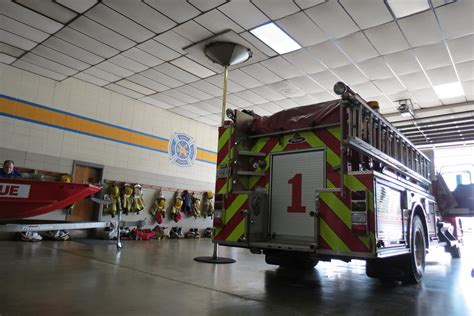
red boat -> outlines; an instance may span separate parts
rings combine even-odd
[[[55,210],[64,208],[78,201],[99,191],[101,188],[97,186],[89,184],[85,184],[54,182],[40,181],[17,179],[8,179],[0,178],[0,220],[6,220],[26,218],[44,214]]]

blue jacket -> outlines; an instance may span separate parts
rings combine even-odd
[[[14,170],[9,174],[5,173],[2,168],[1,170],[0,168],[0,178],[17,178],[21,177],[21,174],[19,173],[15,170]]]

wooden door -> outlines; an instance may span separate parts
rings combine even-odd
[[[67,215],[67,221],[93,221],[98,220],[97,208],[95,203],[90,200],[86,198],[75,203],[73,209],[70,214]],[[72,182],[77,183],[87,183],[96,184],[100,182],[102,178],[102,168],[99,168],[76,164],[74,169]]]

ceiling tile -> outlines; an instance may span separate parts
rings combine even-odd
[[[265,0],[252,0],[252,3],[258,7],[262,11],[273,20],[276,20],[294,13],[300,10],[295,4],[289,1],[279,1],[277,5],[273,2]]]
[[[38,45],[32,52],[35,54],[57,62],[64,65],[77,70],[83,70],[91,66],[89,64],[85,63],[74,58],[42,45]]]
[[[380,79],[386,79],[392,77],[393,75],[383,58],[379,57],[377,57],[365,61],[358,64],[359,66],[364,72],[371,80]]]
[[[79,13],[82,13],[86,11],[98,2],[98,0],[83,0],[79,1],[75,0],[55,0],[55,2],[56,2],[75,11]]]
[[[0,52],[11,56],[18,57],[22,55],[25,51],[21,49],[5,43],[0,42]]]
[[[213,126],[219,126],[220,124],[218,122],[206,117],[203,116],[194,118],[193,119],[202,123],[204,123]]]
[[[456,64],[456,68],[458,72],[459,76],[462,82],[463,81],[474,80],[474,62],[473,60],[465,62]]]
[[[253,104],[261,104],[267,102],[268,102],[268,100],[255,93],[250,90],[246,90],[244,91],[238,92],[236,95],[243,99],[247,100],[248,101]]]
[[[135,47],[134,47],[122,53],[122,55],[128,58],[148,67],[154,67],[164,62],[163,60],[144,51]]]
[[[126,17],[127,16],[133,18],[134,13],[141,7],[138,1],[126,1],[122,0],[118,1],[106,1],[108,5],[113,5],[113,7],[129,2],[131,4],[134,2],[126,12],[126,15],[122,15],[106,6],[102,4],[98,4],[93,8],[85,13],[86,16],[110,28],[136,42],[142,42],[154,36],[155,34],[147,29]]]
[[[226,0],[188,0],[189,2],[200,10],[204,12],[212,9],[228,1]]]
[[[133,60],[121,55],[117,55],[109,59],[110,62],[120,66],[121,67],[129,70],[134,73],[136,72],[143,71],[148,68],[148,67]]]
[[[244,32],[239,34],[242,37],[261,52],[269,57],[278,55],[276,52],[253,35],[252,33],[248,32]]]
[[[213,75],[216,73],[186,57],[181,57],[172,61],[171,62],[171,63],[201,78],[205,78]]]
[[[287,81],[288,80],[286,80],[278,82],[266,86],[280,94],[284,97],[287,98],[298,97],[306,95],[305,91]],[[280,97],[277,98],[273,100],[275,101],[280,100]]]
[[[143,95],[134,91],[118,85],[113,83],[103,87],[118,93],[132,98],[137,99],[144,97]]]
[[[194,103],[199,101],[199,100],[189,95],[174,89],[172,90],[168,90],[161,93],[163,94],[179,101],[186,103]]]
[[[121,51],[130,48],[136,44],[135,42],[103,26],[84,16],[82,16],[72,22],[69,26],[97,40]]]
[[[283,80],[282,79],[282,78],[278,76],[274,73],[269,70],[262,65],[258,63],[247,66],[243,67],[242,66],[241,70],[265,84],[268,84]]]
[[[474,60],[474,34],[462,37],[451,40],[448,41],[448,46],[450,50],[453,60],[456,63]]]
[[[426,78],[425,74],[424,73],[420,71],[421,72],[417,72],[400,76],[399,77],[399,78],[407,88],[409,90],[419,90],[423,89],[430,88],[430,84]]]
[[[420,107],[424,108],[425,107],[429,107],[438,105],[442,105],[438,97],[432,88],[426,88],[428,89],[423,89],[419,90],[411,91],[411,93]]]
[[[173,107],[174,106],[160,100],[155,99],[155,96],[159,95],[161,94],[155,94],[157,95],[154,95],[142,98],[139,100],[148,103],[163,109],[169,109]]]
[[[334,86],[340,79],[334,75],[331,71],[323,71],[325,72],[321,72],[314,74],[312,74],[309,76],[327,90],[332,92]]]
[[[194,21],[189,21],[187,22],[182,24],[173,29],[173,31],[190,41],[190,42],[195,43],[199,42],[212,36],[213,34],[209,31]]]
[[[9,55],[3,54],[5,53],[0,53],[0,63],[9,64],[13,63],[16,59],[16,58]]]
[[[424,69],[431,69],[449,65],[452,64],[447,50],[444,43],[435,44],[427,46],[419,47],[414,50],[415,55],[417,56]]]
[[[109,61],[105,61],[95,66],[96,67],[107,72],[119,77],[127,77],[133,75],[133,72],[132,72],[113,63]]]
[[[92,67],[84,71],[86,73],[95,77],[111,82],[113,82],[121,79],[121,78],[108,72],[103,70],[96,67]]]
[[[201,80],[190,84],[190,86],[205,92],[215,97],[218,96],[222,96],[223,94],[222,88],[203,80]]]
[[[299,106],[299,104],[295,102],[291,99],[282,99],[284,100],[275,101],[273,102],[282,108],[283,109],[287,109],[297,107]]]
[[[292,100],[300,106],[303,106],[317,103],[318,102],[316,98],[310,95],[300,97],[292,98]]]
[[[161,92],[169,89],[169,87],[151,79],[139,74],[135,74],[135,75],[128,77],[127,79],[131,81],[156,91]]]
[[[212,98],[213,96],[203,91],[191,86],[192,85],[185,85],[180,87],[175,89],[175,90],[179,92],[184,93],[200,100],[207,100]]]
[[[104,60],[104,58],[92,53],[85,50],[81,48],[56,37],[51,37],[42,44],[55,50],[63,53],[67,55],[75,58],[89,64],[96,64]]]
[[[4,30],[14,34],[35,42],[40,42],[44,40],[50,36],[50,34],[39,30],[9,18],[5,16],[1,16],[0,21],[0,28]]]
[[[140,74],[146,77],[159,83],[169,87],[172,88],[178,87],[184,84],[184,83],[167,75],[160,72],[154,69],[149,69],[145,71],[144,71]]]
[[[60,74],[68,76],[72,76],[73,74],[77,73],[77,70],[73,69],[57,63],[50,60],[37,55],[30,53],[28,53],[22,57],[21,60],[26,62],[40,66],[44,68]]]
[[[326,70],[326,68],[316,59],[314,55],[310,53],[307,49],[300,49],[295,51],[294,51],[287,54],[283,55],[283,59],[284,58],[301,71],[308,74],[319,72]]]
[[[189,104],[181,107],[179,107],[187,111],[189,111],[198,115],[199,116],[204,116],[212,114],[212,112],[207,111],[203,109],[200,107],[198,107],[193,104]]]
[[[168,110],[172,112],[173,112],[182,116],[190,118],[195,118],[199,116],[199,115],[195,113],[185,109],[184,107],[175,107]]]
[[[149,96],[154,99],[162,102],[171,106],[181,106],[185,104],[185,102],[181,101],[180,101],[169,96],[164,94],[164,92],[159,93],[154,95]]]
[[[17,4],[10,1],[0,1],[0,11],[4,15],[33,27],[50,34],[54,33],[61,29],[64,25]]]
[[[205,80],[214,85],[219,87],[223,87],[223,83],[224,77],[223,75],[217,75],[206,78]],[[244,90],[246,89],[229,78],[228,80],[228,93],[234,93]]]
[[[320,86],[308,76],[300,76],[302,77],[298,77],[287,80],[288,83],[300,89],[306,93],[307,94],[317,93],[323,91],[323,88]]]
[[[441,34],[433,11],[430,10],[425,12],[409,16],[398,20],[398,22],[402,31],[405,35],[408,41],[412,47],[416,47],[426,45],[438,43],[442,40]]]
[[[270,102],[268,103],[262,104],[255,107],[253,107],[257,109],[261,109],[269,113],[269,115],[273,114],[282,110],[282,108],[278,105],[272,102]],[[266,115],[268,115],[267,113]]]
[[[388,95],[398,93],[404,91],[405,91],[405,89],[399,82],[396,78],[390,78],[388,79],[374,80],[373,83],[384,93]]]
[[[321,28],[327,33],[336,38],[340,38],[359,30],[357,26],[343,9],[337,1],[329,1],[312,8],[306,10],[306,12],[311,19]]]
[[[142,44],[138,45],[137,47],[142,50],[149,54],[154,56],[165,61],[168,61],[176,58],[182,55],[172,49],[152,39],[152,40],[147,41]]]
[[[276,21],[276,24],[292,37],[295,40],[304,47],[313,45],[327,40],[328,36],[303,12],[299,12],[290,16],[288,16],[280,20]]]
[[[315,100],[315,103],[319,103],[328,101],[338,99],[333,95],[329,93],[326,91],[322,91],[322,92],[311,94],[311,98],[312,96]]]
[[[123,17],[118,19],[117,21],[112,21],[109,23],[115,23],[119,25],[118,30],[121,30],[125,25],[131,24],[131,28],[124,32],[118,31],[127,36],[128,33],[140,32],[139,30],[135,30],[137,26],[132,21],[126,22],[122,19],[126,16],[146,28],[143,34],[132,34],[130,35],[139,37],[142,39],[134,39],[134,37],[129,37],[134,40],[140,42],[149,38],[150,32],[161,33],[175,26],[175,22],[149,6],[141,0],[103,0],[106,4],[106,5],[123,14]],[[114,19],[115,14],[109,18]],[[90,11],[97,9],[95,8]]]
[[[219,10],[215,9],[199,16],[193,19],[198,23],[207,29],[215,34],[220,33],[227,29],[231,29],[237,33],[244,31],[244,29],[222,13]]]
[[[380,95],[381,91],[375,86],[370,82],[366,82],[361,84],[351,86],[351,89],[357,93],[363,98],[368,101],[371,101],[367,98],[369,98]]]
[[[336,68],[333,70],[335,74],[339,76],[345,83],[351,86],[351,85],[355,85],[363,83],[368,81],[368,77],[367,79],[362,72],[355,66],[351,64],[352,65],[341,66],[343,67]]]
[[[192,105],[194,106],[210,113],[220,113],[221,111],[221,106],[215,106],[210,104],[206,102],[199,102]]]
[[[227,100],[228,102],[238,108],[246,107],[252,105],[252,104],[244,99],[239,97],[235,94],[229,94]]]
[[[15,0],[22,5],[31,9],[32,10],[50,18],[58,22],[66,24],[76,17],[77,13],[73,11],[68,8],[58,4],[52,1],[46,1],[24,0]]]
[[[453,66],[446,66],[444,67],[443,67],[432,69],[426,71],[428,76],[432,82],[433,86],[455,82],[459,81],[454,70]]]
[[[231,70],[229,73],[229,78],[230,78],[237,83],[244,87],[248,89],[257,87],[263,85],[263,83],[244,72],[239,69],[234,69],[236,70]]]
[[[150,95],[156,93],[156,91],[154,91],[145,87],[130,81],[126,80],[121,80],[117,82],[116,83],[116,84],[134,91],[144,95]]]
[[[370,41],[374,46],[380,54],[384,55],[408,49],[409,47],[407,43],[395,22],[391,22],[386,24],[375,27],[364,31]]]
[[[54,35],[70,43],[80,47],[100,56],[108,58],[118,53],[119,51],[113,48],[79,32],[69,27],[66,27]]]
[[[188,83],[199,80],[199,78],[188,72],[168,63],[164,63],[154,68],[156,70],[176,79],[182,82],[187,83]]]
[[[275,101],[285,99],[286,97],[268,86],[263,86],[251,89],[251,91],[259,95],[265,99],[269,101]]]
[[[177,33],[171,30],[162,34],[161,34],[153,39],[167,46],[172,49],[181,54],[186,54],[186,51],[182,50],[193,43],[191,41],[183,37]],[[155,56],[165,59],[157,55]],[[149,53],[153,53],[149,51]]]
[[[463,87],[466,97],[469,101],[474,101],[474,80],[470,80],[472,81],[466,81],[462,83]]]
[[[348,56],[355,62],[359,62],[378,56],[378,54],[362,32],[357,32],[345,37],[340,39],[336,41],[337,43]]]
[[[48,69],[33,64],[20,60],[16,60],[12,65],[21,69],[49,78],[59,81],[66,79],[66,76],[62,74],[57,73]]]
[[[474,33],[474,20],[473,16],[474,8],[474,2],[469,0],[459,1],[437,8],[436,12],[440,22],[445,38],[449,39],[466,35]]]
[[[421,71],[421,69],[414,55],[410,50],[405,50],[407,51],[397,52],[383,57],[389,65],[398,76],[402,75],[416,72]]]
[[[35,47],[38,43],[24,38],[16,35],[9,32],[4,31],[0,29],[0,37],[2,41],[3,42],[12,46],[25,50],[30,50]]]
[[[325,42],[311,46],[307,48],[310,53],[318,59],[324,64],[330,68],[335,68],[350,64],[351,63],[347,57],[330,41]]]
[[[240,25],[245,29],[251,29],[255,27],[265,23],[269,21],[267,17],[257,8],[253,4],[248,1],[231,1],[219,7],[219,10],[234,21]]]
[[[263,116],[268,116],[272,114],[273,113],[269,111],[264,108],[263,108],[256,106],[251,106],[246,108],[248,110],[250,110],[254,112],[258,115]]]
[[[81,72],[74,75],[75,78],[88,82],[98,86],[103,86],[109,84],[110,82],[96,77],[88,74],[84,72]]]
[[[285,79],[293,78],[299,76],[303,75],[304,73],[297,69],[281,56],[277,56],[266,60],[261,62],[261,64],[270,70],[271,70],[276,74],[282,78]]]
[[[295,0],[295,3],[302,9],[306,9],[310,7],[312,7],[319,4],[326,2],[328,0]]]
[[[356,1],[350,0],[342,0],[341,3],[360,28],[365,29],[386,23],[393,20],[393,19],[384,2],[377,0],[360,0]]]
[[[172,1],[166,0],[144,0],[144,2],[173,20],[178,23],[182,23],[200,14],[200,11],[194,7],[185,0],[176,0]]]

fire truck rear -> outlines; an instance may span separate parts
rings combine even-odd
[[[450,232],[449,225],[438,221],[437,204],[431,192],[431,175],[430,160],[364,100],[341,81],[333,88],[342,99],[281,111],[269,117],[260,117],[252,113],[229,109],[226,115],[230,118],[219,130],[215,209],[213,242],[221,245],[248,248],[252,253],[265,254],[266,263],[302,269],[312,268],[320,261],[361,259],[366,261],[366,272],[369,277],[399,280],[409,283],[419,283],[424,273],[426,250],[436,242],[443,245],[453,254],[459,254],[459,244]]]

